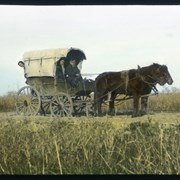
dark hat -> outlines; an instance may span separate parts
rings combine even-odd
[[[24,64],[24,62],[23,61],[19,61],[18,64],[19,65],[20,64]]]

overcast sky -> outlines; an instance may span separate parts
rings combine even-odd
[[[0,91],[0,95],[3,95],[10,91],[16,91],[20,88],[26,85],[25,82],[23,71],[17,64],[18,60],[22,60],[22,56],[24,52],[32,50],[71,47],[80,48],[85,52],[87,59],[83,64],[82,73],[101,73],[105,71],[116,71],[127,70],[133,68],[137,68],[137,65],[144,66],[148,66],[154,62],[167,65],[170,73],[174,81],[172,87],[180,88],[180,6],[176,5],[152,6],[132,6],[128,5],[122,6],[49,6],[8,6],[0,5],[0,78],[1,84]],[[165,87],[169,87],[167,84]]]

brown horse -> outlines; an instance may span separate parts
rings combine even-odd
[[[106,72],[102,73],[96,77],[95,82],[95,89],[94,100],[95,114],[100,115],[98,116],[102,115],[101,106],[103,102],[104,99],[107,99],[109,93],[111,95],[109,103],[109,114],[114,115],[115,110],[114,107],[114,101],[118,93],[119,94],[124,94],[128,96],[132,96],[133,100],[133,105],[134,107],[132,117],[140,116],[146,113],[148,97],[142,97],[140,96],[150,94],[152,89],[157,92],[156,85],[156,84],[160,84],[162,86],[166,83],[170,85],[173,83],[173,79],[172,79],[167,67],[168,66],[162,65],[160,65],[156,63],[153,63],[152,65],[140,68],[138,65],[138,69],[131,69],[126,71],[112,72]],[[139,100],[141,97],[141,111],[139,111]]]

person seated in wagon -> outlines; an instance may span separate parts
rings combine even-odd
[[[56,80],[59,81],[65,81],[65,59],[67,58],[63,57],[58,60],[60,61],[57,61],[56,72]]]
[[[79,86],[81,83],[82,85],[83,80],[82,76],[81,76],[79,68],[77,66],[77,61],[75,59],[71,59],[69,62],[69,64],[65,70],[66,78],[70,85],[75,88]]]

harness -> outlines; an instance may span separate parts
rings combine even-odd
[[[126,95],[127,91],[127,88],[130,80],[132,80],[136,78],[140,78],[141,80],[142,81],[148,85],[154,92],[155,93],[151,95],[158,95],[159,91],[158,93],[158,90],[154,84],[154,83],[149,82],[145,80],[145,77],[136,72],[136,76],[134,78],[130,79],[129,78],[129,70],[126,71],[122,71],[120,76],[123,80],[124,78],[125,88],[125,96],[123,98],[115,100],[118,101],[120,101],[127,100],[132,98],[132,96],[128,96]],[[111,93],[122,86],[122,85],[121,83],[118,87],[110,91],[106,94],[102,96],[95,100],[98,101],[98,99],[102,98],[103,97],[108,96],[107,101],[108,99],[108,102],[112,100],[110,100],[111,98]],[[143,95],[140,97],[150,96],[150,94],[145,94],[147,95]],[[149,74],[148,77],[149,77],[154,80]],[[107,79],[106,80],[107,82]]]
[[[159,93],[155,85],[153,84],[155,83],[151,83],[147,81],[146,81],[144,77],[140,75],[140,79],[145,83],[154,91],[155,95],[159,95],[157,94]],[[149,75],[146,76],[150,78],[153,80],[155,79],[153,78]]]
[[[129,78],[129,71],[122,71],[121,74],[121,78],[124,79],[125,87],[125,91],[127,94],[127,89]]]

